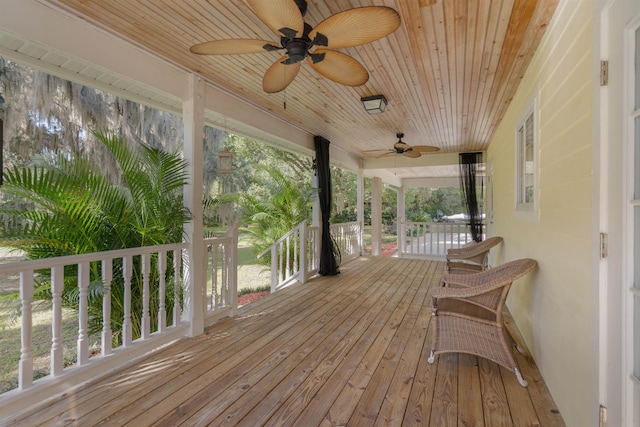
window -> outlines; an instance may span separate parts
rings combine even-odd
[[[516,124],[516,192],[515,196],[516,204],[516,211],[520,212],[531,213],[533,217],[537,218],[538,196],[538,117],[537,112],[538,100],[536,94],[528,104],[521,117]]]

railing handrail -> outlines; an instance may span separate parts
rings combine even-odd
[[[68,255],[50,258],[46,258],[30,260],[14,261],[0,265],[0,274],[15,272],[16,267],[20,270],[38,270],[52,267],[65,266],[71,264],[99,261],[106,259],[110,259],[136,255],[148,254],[163,251],[188,248],[188,243],[180,242],[160,245],[156,246],[147,246],[106,251],[102,252],[95,252],[83,254]]]
[[[302,222],[290,230],[281,237],[270,246],[257,255],[257,258],[260,258],[270,251],[278,245],[282,243],[292,236],[299,230],[305,226],[307,220],[303,220]]]

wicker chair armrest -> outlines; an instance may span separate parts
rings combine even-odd
[[[467,274],[456,274],[444,273],[442,280],[443,286],[435,289],[432,294],[434,298],[450,297],[461,298],[476,296],[499,288],[511,283],[537,266],[537,261],[530,259],[519,259],[521,260],[512,261],[491,269],[475,273]]]
[[[476,256],[481,254],[489,250],[485,247],[481,246],[478,248],[478,244],[470,246],[459,248],[452,248],[447,250],[446,260],[455,260],[457,259],[462,260]]]
[[[484,283],[487,281],[484,279],[486,276],[485,271],[479,271],[468,273],[444,273],[442,278],[442,282],[443,286],[452,285],[461,287],[465,287],[476,286]]]
[[[462,287],[442,287],[434,288],[432,294],[432,298],[436,299],[447,298],[456,298],[460,299],[478,296],[508,285],[511,282],[504,282],[494,281],[477,286],[461,285]]]
[[[494,237],[474,244],[470,245],[459,248],[452,248],[447,250],[447,260],[460,259],[466,259],[475,257],[482,254],[490,251],[490,249],[499,244],[504,240],[500,237]]]

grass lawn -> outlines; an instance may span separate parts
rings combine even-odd
[[[255,252],[246,235],[243,234],[239,236],[238,249],[238,271],[237,284],[239,293],[247,292],[252,290],[270,287],[271,279],[271,275],[270,268],[259,263]]]

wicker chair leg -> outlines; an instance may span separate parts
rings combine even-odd
[[[526,387],[528,386],[528,382],[522,377],[522,375],[517,367],[514,367],[514,372],[517,378],[519,383],[522,387]]]
[[[427,360],[429,364],[433,364],[435,359],[434,358],[435,355],[433,349],[430,354],[430,355]]]

